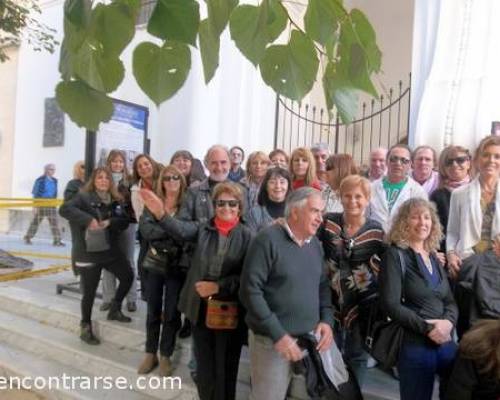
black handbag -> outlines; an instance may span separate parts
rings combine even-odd
[[[385,369],[389,369],[393,367],[397,364],[404,335],[404,328],[397,322],[392,320],[380,310],[380,303],[378,302],[372,306],[368,323],[367,336],[365,342],[367,350],[374,359],[378,361],[381,366]],[[404,291],[404,281],[406,269],[401,251],[398,248],[398,253],[401,267],[402,277],[402,286],[401,301],[403,304],[405,300]]]
[[[158,249],[150,244],[148,250],[143,260],[142,266],[146,270],[157,273],[162,274],[166,274],[169,260],[168,257],[168,250],[164,249]]]

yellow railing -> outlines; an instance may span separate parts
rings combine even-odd
[[[63,203],[63,199],[53,199],[31,198],[12,198],[0,197],[0,208],[8,208],[25,207],[29,208],[38,207],[59,207]]]

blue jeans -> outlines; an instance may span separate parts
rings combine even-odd
[[[341,328],[338,323],[335,328],[335,340],[344,357],[344,359],[352,370],[357,380],[360,387],[362,387],[367,368],[368,353],[364,350],[364,336],[362,335],[360,323],[357,320],[352,322],[351,326],[348,328]]]
[[[447,382],[452,369],[457,349],[457,344],[451,341],[439,346],[425,343],[415,343],[407,340],[403,342],[399,358],[398,367],[400,378],[400,396],[401,400],[431,400],[433,391],[435,375],[438,374],[440,378],[440,399],[444,398]]]

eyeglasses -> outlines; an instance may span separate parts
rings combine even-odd
[[[461,157],[451,158],[446,160],[445,165],[448,166],[452,166],[455,162],[459,165],[461,165],[470,160],[469,156],[459,156]]]
[[[174,181],[179,181],[181,179],[180,175],[175,175],[171,176],[165,176],[161,179],[164,181],[169,182],[173,180]]]
[[[231,208],[235,208],[239,206],[239,204],[238,200],[217,200],[215,203],[216,207],[222,208],[223,207],[228,206]]]
[[[407,165],[410,163],[410,159],[402,157],[394,156],[394,155],[389,157],[389,162],[394,163],[400,163],[403,165]]]

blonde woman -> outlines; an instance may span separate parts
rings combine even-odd
[[[263,180],[270,165],[269,157],[263,151],[257,151],[249,154],[246,166],[246,176],[239,182],[247,188],[248,206],[250,208],[256,205],[259,191]]]
[[[379,280],[381,304],[390,317],[404,328],[404,337],[399,356],[398,367],[400,378],[400,395],[402,400],[431,400],[433,391],[435,375],[440,376],[440,399],[444,398],[447,382],[455,357],[457,346],[452,339],[452,333],[457,320],[458,312],[445,272],[436,257],[442,235],[441,226],[433,204],[424,199],[412,198],[403,203],[397,213],[388,237],[390,246],[383,257]]]
[[[316,176],[316,170],[315,161],[312,153],[309,149],[302,147],[298,147],[292,153],[290,159],[290,169],[292,176],[292,189],[294,190],[304,186],[309,186],[321,191],[321,185]]]
[[[64,200],[67,201],[74,197],[79,191],[83,186],[85,182],[85,166],[83,161],[79,161],[74,164],[73,171],[73,179],[68,182],[66,187],[64,191]]]

